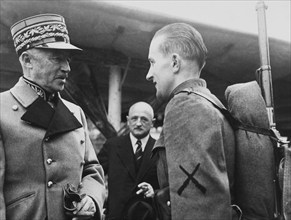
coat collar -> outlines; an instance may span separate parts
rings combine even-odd
[[[206,87],[206,81],[203,79],[199,78],[197,79],[192,79],[185,81],[176,87],[172,92],[170,96],[170,100],[172,98],[178,93],[187,88],[194,90],[209,90]]]
[[[60,98],[54,110],[42,97],[40,97],[21,77],[18,82],[10,91],[15,98],[17,100],[28,110],[22,115],[21,119],[28,123],[42,128],[46,130],[45,138],[50,137],[62,133],[74,130],[83,126],[80,123],[72,113],[66,106]]]
[[[206,82],[204,79],[198,78],[200,79],[191,79],[186,81],[182,83],[173,90],[170,97],[172,98],[179,93],[184,92],[188,93],[189,94],[194,91],[195,92],[201,93],[201,94],[206,96],[207,97],[208,97],[216,103],[218,103],[218,105],[223,105],[217,97],[213,95],[207,87]]]
[[[39,97],[37,93],[24,81],[22,77],[21,76],[19,80],[17,83],[14,87],[10,89],[11,94],[15,97],[16,100],[20,102],[21,105],[25,108],[26,108],[29,106]]]
[[[38,95],[44,99],[46,101],[53,101],[53,99],[59,94],[55,93],[51,93],[47,92],[40,86],[32,81],[28,79],[27,79],[23,76],[22,78],[24,82],[26,82],[37,94]]]

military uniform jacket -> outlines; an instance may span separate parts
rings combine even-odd
[[[234,156],[234,134],[232,129],[227,121],[224,117],[210,102],[203,98],[192,93],[182,92],[186,89],[192,89],[208,95],[217,100],[206,87],[205,81],[201,79],[187,81],[179,85],[173,92],[170,100],[166,107],[162,134],[155,144],[153,151],[159,153],[159,158],[157,171],[160,185],[162,188],[169,185],[170,191],[171,210],[172,220],[231,220],[231,190],[233,186]]]
[[[90,196],[95,202],[99,218],[102,209],[105,195],[104,178],[103,170],[97,159],[88,135],[87,126],[85,116],[81,108],[60,98],[55,109],[51,108],[21,77],[19,81],[10,91],[2,92],[0,98],[1,103],[0,116],[1,123],[0,136],[0,220],[66,220],[63,207],[63,186],[68,183],[74,184],[77,187],[81,182],[83,187],[80,191]]]

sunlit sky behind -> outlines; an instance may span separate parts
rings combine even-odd
[[[192,0],[185,1],[173,0],[169,1],[165,0],[147,0],[139,1],[141,0],[129,1],[120,0],[118,1],[110,1],[124,6],[138,8],[138,9],[147,10],[161,14],[184,18],[196,22],[204,23],[245,33],[258,34],[257,16],[256,7],[258,1],[254,0],[243,0],[245,1],[233,0],[224,1],[218,0],[204,0],[206,1]],[[270,0],[268,1],[264,1],[268,8],[266,9],[267,30],[268,36],[274,38],[286,41],[291,42],[291,37],[290,32],[291,24],[290,22],[291,18],[290,14],[291,8],[291,0]]]

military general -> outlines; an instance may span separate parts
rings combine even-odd
[[[22,69],[22,75],[16,85],[8,91],[1,93],[0,116],[1,125],[0,130],[0,220],[56,220],[79,219],[100,219],[105,196],[104,177],[103,170],[97,159],[89,138],[85,115],[80,107],[63,99],[58,92],[63,90],[70,71],[69,60],[71,53],[82,50],[71,44],[65,22],[62,16],[54,14],[42,14],[23,19],[11,26],[11,32],[16,50]],[[71,202],[66,203],[64,195],[73,195]]]

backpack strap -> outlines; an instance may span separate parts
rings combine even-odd
[[[277,146],[283,143],[277,130],[272,128],[268,129],[258,127],[246,124],[244,124],[240,121],[232,116],[230,112],[225,108],[221,102],[215,100],[208,95],[198,91],[194,91],[190,88],[187,88],[175,94],[183,92],[188,94],[192,93],[201,97],[207,100],[224,115],[234,130],[240,129],[243,130],[264,135],[269,137],[271,139],[275,140],[277,144],[273,144],[274,153],[275,157],[275,166],[274,186],[275,193],[274,197],[276,214],[282,210],[281,203],[280,189],[279,184],[277,167],[280,161],[281,155],[279,148]],[[290,172],[285,170],[284,177],[284,181],[288,181],[289,187],[288,192],[290,196],[291,193],[291,185],[289,184],[290,180],[290,174],[287,178],[287,176]],[[286,199],[287,191],[286,186],[283,190],[283,200],[284,202],[284,194]],[[280,219],[281,215],[280,213],[276,219]],[[290,155],[289,162],[291,164],[291,156]],[[286,175],[287,171],[289,173]],[[285,189],[285,195],[284,193]]]
[[[203,93],[196,91],[195,91],[192,89],[187,88],[187,89],[181,91],[175,94],[175,95],[182,92],[191,93],[195,94],[207,100],[211,103],[213,104],[213,106],[217,108],[226,118],[232,127],[232,128],[236,130],[239,129],[252,132],[261,134],[275,138],[277,141],[277,138],[271,130],[246,124],[244,124],[232,116],[230,112],[225,108],[223,104],[219,102],[214,100],[209,96]]]

